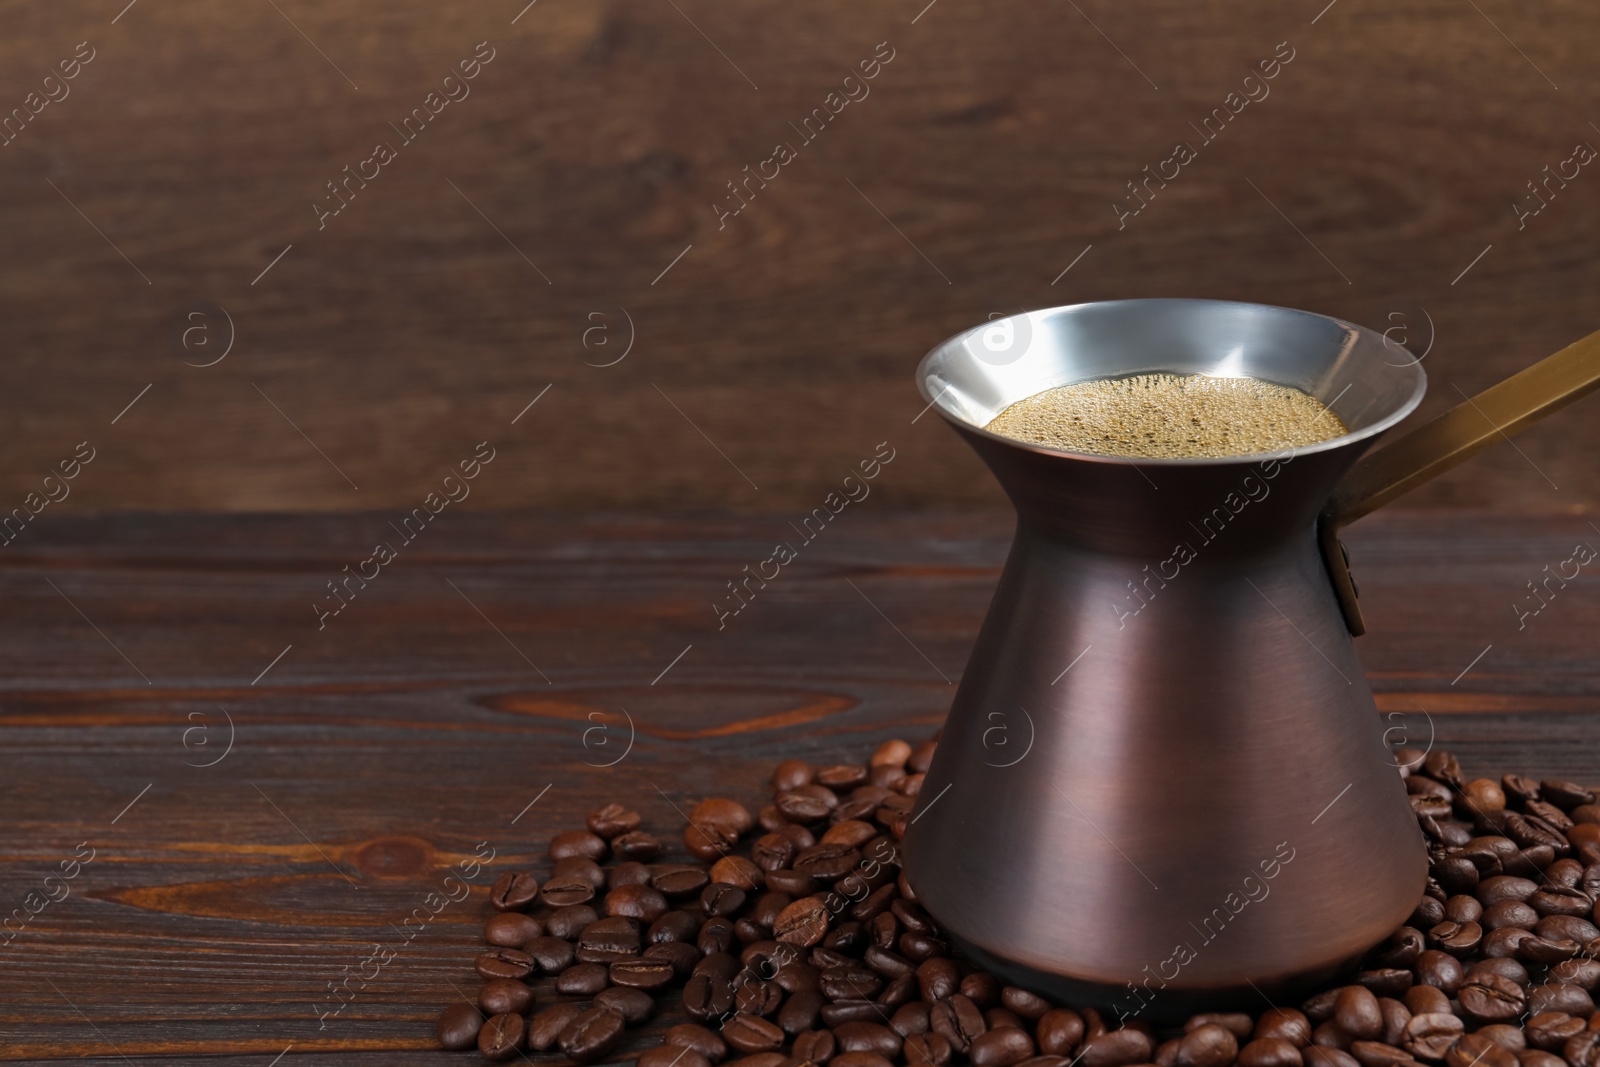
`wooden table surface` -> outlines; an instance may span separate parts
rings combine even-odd
[[[651,828],[675,838],[679,807],[712,792],[758,801],[770,763],[784,754],[855,760],[888,736],[923,737],[938,726],[997,575],[1011,526],[1006,515],[874,512],[869,505],[847,513],[720,632],[710,605],[789,532],[785,518],[517,517],[451,513],[421,535],[319,630],[328,583],[390,533],[387,516],[62,519],[5,548],[0,653],[4,758],[0,910],[29,917],[0,933],[0,1057],[41,1063],[99,1055],[151,1066],[207,1057],[248,1063],[422,1064],[478,1062],[431,1048],[438,1007],[477,984],[471,968],[489,881],[608,797],[639,807]],[[1370,630],[1359,644],[1387,726],[1460,752],[1470,773],[1518,771],[1600,781],[1599,594],[1587,569],[1519,630],[1514,609],[1528,582],[1600,536],[1584,515],[1502,516],[1416,512],[1373,516],[1349,536]],[[409,938],[399,924],[479,848],[496,856],[467,900],[448,904]],[[395,954],[336,1016],[329,984],[361,970],[378,945]]]

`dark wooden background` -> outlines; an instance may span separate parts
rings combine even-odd
[[[1600,135],[1592,57],[1600,29],[1583,0],[1520,5],[1505,0],[973,3],[969,0],[715,4],[697,0],[508,0],[455,4],[74,0],[5,6],[0,43],[0,109],[20,106],[51,66],[87,39],[97,58],[0,153],[0,420],[0,504],[10,507],[79,439],[105,446],[69,509],[339,510],[410,507],[457,458],[551,385],[524,423],[531,446],[479,486],[473,507],[805,509],[878,441],[891,440],[905,456],[880,487],[894,505],[1001,504],[979,464],[932,417],[915,426],[911,367],[932,344],[994,312],[1112,297],[1185,294],[1301,306],[1404,333],[1429,358],[1432,412],[1600,326],[1596,177],[1586,169],[1519,233],[1511,206],[1530,181]],[[1412,504],[1558,510],[1593,504],[1600,419],[1574,411],[1526,435],[1526,460],[1503,448],[1417,494]],[[466,100],[452,104],[320,233],[310,204],[345,164],[355,164],[481,40],[496,51]],[[1120,233],[1110,205],[1285,40],[1296,52],[1270,88]],[[856,102],[720,232],[712,203],[884,40],[896,55]],[[210,303],[209,349],[179,345],[199,303]],[[215,367],[227,329],[218,306],[232,319],[235,345]]]

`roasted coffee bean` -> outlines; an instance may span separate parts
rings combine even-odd
[[[1472,893],[1480,883],[1481,875],[1476,864],[1468,857],[1459,855],[1445,857],[1433,863],[1431,872],[1444,891],[1451,894],[1465,894]]]
[[[612,840],[610,846],[614,854],[621,860],[648,864],[657,858],[662,850],[662,844],[658,838],[643,831],[635,830],[622,835]]]
[[[1312,1045],[1348,1050],[1356,1039],[1334,1021],[1330,1019],[1317,1025],[1312,1034]]]
[[[1003,1007],[995,1006],[983,1011],[986,1026],[990,1030],[1003,1027],[1014,1027],[1026,1030],[1029,1026],[1021,1017]]]
[[[484,1017],[475,1006],[459,1000],[446,1008],[441,1014],[436,1025],[436,1036],[442,1048],[449,1050],[463,1050],[475,1047],[479,1033],[485,1021]]]
[[[802,759],[788,759],[779,763],[772,773],[771,783],[775,792],[781,793],[793,790],[812,782],[814,777],[814,768]]]
[[[1176,1055],[1176,1067],[1223,1067],[1234,1062],[1239,1050],[1237,1037],[1231,1030],[1217,1023],[1207,1022],[1189,1030],[1179,1042]]]
[[[624,886],[648,886],[654,873],[650,866],[634,859],[628,859],[606,871],[605,884],[607,889],[620,889]]]
[[[688,817],[691,824],[701,826],[709,825],[715,827],[734,840],[748,831],[756,824],[749,810],[737,801],[724,798],[709,798],[692,807]]]
[[[1357,983],[1373,992],[1377,997],[1399,997],[1414,983],[1414,977],[1410,969],[1399,967],[1390,967],[1359,972],[1356,976]]]
[[[1441,899],[1425,896],[1418,904],[1406,922],[1407,927],[1422,929],[1429,928],[1444,920],[1444,907]]]
[[[1445,1056],[1446,1067],[1518,1067],[1516,1056],[1479,1032],[1462,1036]]]
[[[1127,1067],[1148,1062],[1154,1049],[1154,1044],[1149,1035],[1140,1030],[1129,1027],[1106,1032],[1086,1040],[1078,1056],[1078,1062],[1084,1067]]]
[[[793,902],[779,912],[773,924],[773,935],[778,941],[808,947],[819,944],[828,933],[830,913],[822,897],[810,896]]]
[[[957,1051],[966,1053],[972,1040],[985,1031],[988,1025],[977,1007],[967,996],[957,993],[932,1005],[930,1009],[930,1026],[933,1032],[939,1033],[946,1037]]]
[[[644,937],[645,943],[654,944],[669,942],[693,942],[698,932],[699,922],[687,912],[679,910],[672,910],[664,913],[656,918],[647,929]]]
[[[551,838],[547,852],[552,861],[580,857],[596,861],[604,859],[608,855],[609,847],[605,839],[587,829],[562,832]]]
[[[1001,1005],[1026,1020],[1036,1021],[1052,1009],[1050,1002],[1036,994],[1017,986],[1004,986],[999,989],[998,1000]],[[962,992],[972,995],[963,982]]]
[[[1541,781],[1539,788],[1539,794],[1541,798],[1569,810],[1575,807],[1595,803],[1596,797],[1595,792],[1570,781],[1552,779]]]
[[[1358,1040],[1354,1042],[1347,1051],[1364,1067],[1398,1067],[1416,1062],[1411,1056],[1399,1048],[1377,1041]]]
[[[663,959],[618,959],[609,965],[608,973],[611,984],[624,987],[649,991],[659,990],[672,981],[674,974],[671,964]]]
[[[657,868],[651,880],[650,885],[670,900],[679,900],[698,894],[706,887],[710,880],[705,868],[691,865],[671,865]]]
[[[1530,928],[1536,924],[1540,917],[1537,911],[1524,901],[1513,899],[1502,899],[1488,906],[1483,913],[1481,923],[1484,928],[1490,931],[1512,926]]]
[[[805,873],[788,869],[769,871],[766,876],[766,883],[769,889],[786,893],[796,899],[817,893],[821,887],[816,879]]]
[[[683,995],[683,1005],[690,1018],[696,1020],[717,1019],[729,1013],[733,1006],[733,990],[730,982],[719,975],[701,972],[691,976],[684,986]]]
[[[1527,802],[1524,806],[1524,813],[1537,819],[1559,832],[1564,832],[1576,823],[1563,809],[1554,804],[1541,800]]]
[[[1412,1016],[1411,1011],[1400,1000],[1384,997],[1379,1002],[1384,1019],[1384,1025],[1381,1042],[1393,1046],[1399,1046],[1403,1039],[1405,1028]]]
[[[587,904],[562,907],[553,912],[546,921],[546,934],[568,940],[576,940],[584,927],[597,920],[599,916],[595,909]]]
[[[565,969],[556,977],[556,992],[566,995],[590,997],[604,989],[610,984],[606,966],[598,963],[577,963]]]
[[[800,990],[787,997],[777,1011],[776,1020],[779,1026],[784,1032],[793,1035],[812,1030],[817,1027],[824,1000],[820,992],[816,990]]]
[[[1454,995],[1463,978],[1464,972],[1459,961],[1453,956],[1439,950],[1427,950],[1419,956],[1415,969],[1417,983],[1423,985],[1431,985],[1439,988],[1448,995]]]
[[[908,1067],[947,1067],[954,1055],[954,1050],[949,1040],[941,1034],[930,1032],[912,1035],[904,1041],[902,1053]]]
[[[796,1067],[789,1057],[780,1052],[764,1052],[745,1055],[730,1062],[726,1067]]]
[[[837,1027],[834,1032],[838,1048],[844,1052],[862,1051],[876,1053],[892,1060],[900,1054],[902,1041],[899,1035],[881,1023],[867,1022],[850,1022]]]
[[[641,954],[642,959],[665,961],[672,969],[675,976],[679,978],[687,977],[703,957],[695,946],[686,942],[660,942],[646,947]]]
[[[735,855],[725,855],[711,866],[709,874],[713,881],[729,884],[748,891],[760,889],[765,885],[765,872],[747,858]]]
[[[1501,975],[1490,973],[1480,973],[1465,981],[1459,988],[1458,997],[1462,1010],[1481,1023],[1494,1023],[1505,1022],[1520,1016],[1528,1005],[1528,996],[1517,983]]]
[[[513,1013],[494,1015],[486,1021],[477,1036],[477,1046],[482,1056],[491,1061],[504,1061],[516,1057],[524,1047],[526,1038],[525,1021],[521,1015]]]
[[[664,1045],[690,1049],[714,1063],[720,1062],[729,1053],[726,1044],[714,1031],[693,1023],[681,1023],[668,1028],[663,1035]]]
[[[868,999],[877,995],[883,989],[883,978],[871,970],[857,964],[846,966],[824,968],[820,976],[820,988],[824,996],[830,1000]]]
[[[648,885],[653,873],[647,864],[634,860],[627,860],[607,870],[607,888],[613,890],[626,886],[641,885]]]
[[[1517,941],[1515,952],[1517,958],[1531,963],[1548,965],[1564,961],[1575,957],[1582,951],[1582,946],[1577,940],[1559,939],[1552,939],[1536,935]]]
[[[781,833],[773,832],[762,836],[755,841],[751,849],[751,860],[764,871],[768,873],[788,867],[799,848],[794,841]]]
[[[1549,968],[1548,976],[1551,981],[1575,985],[1592,992],[1600,982],[1600,962],[1588,957],[1564,961]]]
[[[1313,995],[1302,1003],[1301,1008],[1310,1022],[1317,1025],[1332,1019],[1338,999],[1342,991],[1341,987],[1321,991]]]
[[[896,1009],[890,1020],[890,1027],[904,1037],[913,1034],[926,1033],[930,1032],[930,1018],[928,1004],[919,1000],[912,1000]]]
[[[1483,927],[1477,922],[1458,923],[1447,920],[1429,930],[1428,935],[1429,944],[1458,958],[1471,954],[1481,941],[1484,935]]]
[[[906,975],[912,975],[915,983],[915,971],[911,962],[893,952],[878,948],[876,945],[869,945],[863,956],[863,962],[873,970],[889,979],[896,979]],[[962,989],[970,994],[971,990]]]
[[[837,796],[823,787],[805,785],[777,795],[773,803],[782,815],[792,821],[803,824],[816,822],[826,818],[831,811],[839,805]]]
[[[538,1012],[529,1020],[527,1028],[527,1046],[529,1050],[540,1052],[548,1051],[556,1046],[560,1034],[570,1022],[585,1010],[584,1004],[569,1002],[551,1006]]]
[[[1475,962],[1467,970],[1465,979],[1469,981],[1475,976],[1481,974],[1495,974],[1510,980],[1525,989],[1529,984],[1528,970],[1517,960],[1509,958],[1486,958]]]
[[[1302,1055],[1298,1046],[1282,1038],[1274,1037],[1266,1037],[1253,1040],[1243,1046],[1238,1053],[1237,1061],[1240,1067],[1301,1067]]]
[[[916,971],[922,1000],[931,1004],[958,992],[960,978],[959,969],[955,961],[947,958],[936,958],[923,961],[917,966]]]
[[[785,1041],[784,1031],[776,1024],[764,1018],[736,1012],[722,1026],[722,1036],[730,1047],[746,1053],[774,1052],[782,1047]]]
[[[1558,1055],[1538,1050],[1529,1049],[1517,1054],[1518,1063],[1523,1067],[1568,1067],[1565,1061]]]
[[[1063,1008],[1055,1008],[1048,1011],[1038,1019],[1035,1029],[1040,1052],[1051,1055],[1069,1056],[1085,1036],[1083,1018],[1075,1011]]]
[[[797,959],[782,965],[773,976],[774,983],[788,993],[795,993],[804,990],[820,991],[820,971],[806,962]]]
[[[616,803],[610,803],[590,813],[585,822],[591,832],[608,840],[638,828],[642,821],[639,813]]]
[[[1503,958],[1515,956],[1520,953],[1523,942],[1537,937],[1530,929],[1512,926],[1491,931],[1484,939],[1478,952],[1485,958]]]
[[[823,1024],[833,1029],[847,1022],[865,1022],[881,1020],[884,1014],[884,1008],[873,1000],[853,999],[824,1004],[820,1012]]]
[[[519,947],[528,941],[543,934],[544,930],[542,924],[536,919],[523,913],[514,911],[506,911],[491,917],[484,925],[483,936],[486,943],[501,947]]]
[[[745,890],[727,883],[713,882],[703,889],[700,895],[701,907],[708,918],[725,917],[733,916],[744,907],[747,897]]]
[[[1337,1048],[1312,1045],[1301,1051],[1305,1067],[1361,1067],[1360,1062],[1349,1053]]]
[[[710,1067],[711,1060],[692,1049],[668,1045],[664,1045],[648,1050],[640,1054],[635,1061],[636,1067]]]
[[[797,853],[792,863],[793,868],[820,880],[827,881],[843,877],[861,862],[862,854],[857,848],[841,844],[819,843]]]
[[[1600,1031],[1587,1030],[1569,1039],[1563,1047],[1562,1054],[1566,1062],[1574,1067],[1600,1067]]]
[[[782,990],[774,983],[763,978],[757,978],[744,981],[735,981],[735,1009],[746,1014],[771,1017],[778,1011],[785,998]]]
[[[1012,1026],[1003,1026],[990,1029],[973,1039],[967,1056],[974,1067],[1012,1067],[1035,1054],[1033,1041],[1025,1029]],[[1222,1067],[1207,1063],[1206,1067]]]
[[[892,1061],[875,1053],[867,1052],[840,1052],[830,1061],[831,1067],[893,1067]]]
[[[877,1003],[889,1009],[894,1009],[916,1000],[918,991],[915,974],[908,972],[890,980],[875,999]]]
[[[1440,990],[1433,986],[1415,985],[1406,991],[1403,999],[1406,1007],[1414,1015],[1433,1013],[1449,1013],[1451,1009],[1449,998]]]
[[[622,1015],[612,1008],[595,1007],[576,1015],[559,1034],[558,1045],[567,1056],[581,1063],[590,1062],[603,1057],[615,1048],[622,1038],[625,1023]]]
[[[1290,1008],[1270,1008],[1259,1017],[1254,1032],[1255,1039],[1278,1038],[1287,1040],[1298,1049],[1310,1044],[1312,1031],[1309,1019],[1303,1012]],[[1330,1013],[1333,1007],[1329,1004]]]
[[[1542,918],[1534,925],[1534,931],[1542,937],[1553,940],[1570,940],[1585,944],[1600,936],[1600,929],[1586,919],[1574,915],[1564,914],[1552,914]]]
[[[540,892],[540,885],[533,876],[524,872],[506,872],[498,877],[491,887],[489,899],[492,906],[497,910],[503,912],[521,910],[533,902]]]
[[[1407,1026],[1401,1046],[1417,1059],[1440,1061],[1464,1033],[1465,1027],[1461,1019],[1447,1012],[1435,1013],[1415,1014]]]
[[[638,920],[624,916],[612,916],[587,924],[580,932],[575,946],[577,959],[582,962],[609,964],[614,961],[638,955],[641,947],[641,932]]]
[[[1527,1047],[1524,1033],[1518,1026],[1506,1024],[1491,1024],[1479,1028],[1476,1033],[1487,1038],[1506,1050],[1516,1053],[1523,1051]]]
[[[535,964],[534,958],[527,952],[518,949],[496,948],[480,955],[475,964],[475,969],[480,976],[486,979],[519,979],[527,976],[534,970]]]
[[[731,849],[736,845],[736,841],[718,827],[710,824],[700,825],[691,824],[683,830],[682,839],[687,850],[698,859],[711,862],[729,854]]]
[[[1535,1013],[1555,1011],[1590,1019],[1595,1013],[1595,1005],[1590,993],[1577,986],[1558,983],[1548,983],[1532,987],[1528,993],[1527,1004],[1530,1011]]]
[[[944,941],[926,934],[908,930],[900,936],[896,946],[901,954],[911,961],[918,963],[948,954],[948,946]]]
[[[1334,1006],[1333,1020],[1354,1040],[1374,1040],[1381,1035],[1383,1028],[1383,1017],[1377,998],[1370,990],[1360,985],[1345,986],[1340,992]]]
[[[1559,1053],[1567,1041],[1586,1030],[1584,1019],[1561,1012],[1543,1012],[1532,1015],[1523,1025],[1528,1043],[1538,1049]]]
[[[596,889],[587,878],[576,876],[559,876],[553,875],[540,891],[539,898],[545,905],[553,908],[586,903],[594,898]]]
[[[1494,904],[1504,900],[1524,901],[1539,889],[1539,883],[1519,876],[1502,875],[1488,878],[1481,883],[1476,893],[1479,900],[1488,908]]]
[[[886,915],[893,920],[889,910],[899,895],[897,886],[891,881],[876,888],[865,898],[852,906],[849,913],[852,919],[869,924]],[[899,920],[894,920],[897,925]]]
[[[1483,905],[1473,896],[1465,894],[1457,894],[1449,897],[1445,902],[1445,915],[1447,920],[1458,923],[1478,922],[1483,914]]]
[[[1561,915],[1566,916],[1582,917],[1591,914],[1593,903],[1588,894],[1579,889],[1561,886],[1543,886],[1529,896],[1526,902],[1541,916]]]
[[[619,916],[633,918],[645,923],[652,923],[669,909],[664,895],[648,885],[627,885],[610,891],[604,899],[605,911],[608,916]]]
[[[628,1025],[638,1025],[649,1019],[654,1009],[655,1001],[649,994],[639,989],[614,986],[601,991],[594,996],[594,1006],[613,1009],[618,1012]]]
[[[832,1032],[825,1030],[810,1030],[796,1034],[792,1048],[792,1058],[800,1064],[825,1065],[832,1058],[837,1050],[837,1043]]]

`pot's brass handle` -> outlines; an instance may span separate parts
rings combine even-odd
[[[1600,387],[1600,334],[1599,330],[1549,356],[1462,403],[1424,425],[1378,447],[1358,462],[1337,487],[1319,522],[1322,550],[1347,623],[1353,635],[1365,632],[1345,556],[1337,536],[1339,528],[1363,516],[1476,454]]]

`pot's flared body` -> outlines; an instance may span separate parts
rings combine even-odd
[[[1014,543],[905,835],[907,873],[922,903],[971,954],[1012,979],[1122,1014],[1156,1018],[1212,1007],[1248,1006],[1335,971],[1400,926],[1422,895],[1426,852],[1318,547],[1316,517],[1338,479],[1365,448],[1366,438],[1264,460],[1147,464],[1072,456],[1018,445],[951,419],[996,475],[1019,512]]]

